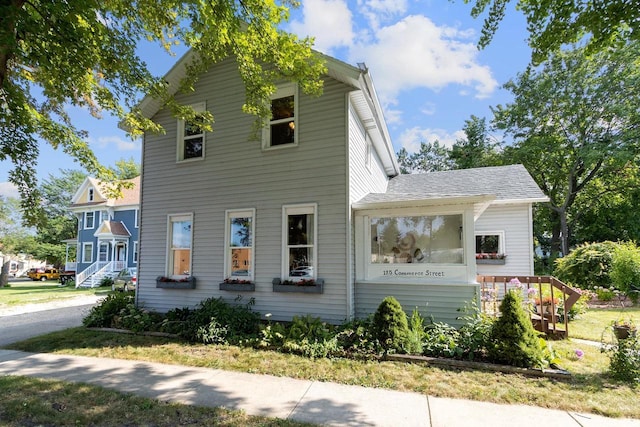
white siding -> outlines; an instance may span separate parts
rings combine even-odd
[[[214,131],[206,134],[205,160],[176,164],[176,120],[164,109],[154,117],[167,130],[165,135],[146,135],[143,151],[144,172],[142,191],[142,210],[139,282],[139,301],[148,308],[163,311],[176,307],[193,306],[207,298],[220,296],[231,301],[238,293],[219,290],[219,284],[224,278],[223,257],[225,209],[256,209],[255,226],[255,292],[244,293],[242,304],[255,297],[255,309],[263,314],[272,313],[274,320],[285,320],[299,314],[310,314],[338,324],[348,316],[346,305],[348,257],[346,251],[347,213],[346,105],[345,100],[348,87],[329,78],[325,78],[324,94],[317,99],[300,94],[297,129],[300,144],[296,147],[262,151],[260,141],[251,139],[254,117],[241,113],[244,96],[244,88],[232,60],[215,66],[202,76],[193,93],[179,100],[188,104],[204,101],[215,118]],[[318,228],[317,257],[318,277],[325,280],[324,294],[273,293],[271,280],[280,276],[281,262],[282,205],[317,202]],[[196,290],[159,289],[155,287],[155,277],[165,274],[167,214],[189,212],[194,214],[193,266],[192,273],[197,279]]]
[[[504,231],[506,260],[504,265],[489,265],[481,264],[477,265],[477,273],[483,275],[534,275],[533,260],[533,234],[531,218],[531,204],[512,204],[510,205],[491,205],[477,220],[475,226],[476,234],[486,232]]]

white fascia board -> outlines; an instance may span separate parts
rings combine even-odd
[[[489,205],[496,197],[492,195],[481,195],[479,196],[457,196],[437,198],[431,198],[419,200],[393,201],[367,202],[356,202],[351,205],[354,210],[366,210],[379,209],[400,208],[423,207],[467,204]]]

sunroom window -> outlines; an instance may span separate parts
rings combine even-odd
[[[293,85],[287,85],[279,89],[274,95],[271,100],[271,118],[268,126],[263,133],[263,148],[271,148],[292,146],[297,144],[297,99],[297,86]]]
[[[177,157],[178,161],[201,159],[204,158],[205,136],[205,132],[195,121],[183,120],[178,120],[178,128]],[[205,103],[202,103],[191,106],[197,113],[205,111]]]
[[[317,226],[316,205],[299,205],[297,206],[285,206],[283,218],[284,238],[284,255],[283,276],[290,280],[316,278],[316,258]]]
[[[444,264],[463,264],[464,258],[462,231],[463,218],[461,214],[454,215],[412,216],[384,217],[371,217],[370,222],[371,232],[370,263],[375,264],[402,264],[421,263]]]
[[[192,231],[192,226],[193,218],[189,213],[184,215],[171,215],[169,218],[168,253],[167,274],[171,276],[183,276],[191,274]]]
[[[253,280],[254,250],[253,251],[254,239],[254,220],[255,212],[252,208],[248,210],[234,211],[227,211],[226,224],[225,246],[226,250],[225,257],[225,277],[228,278],[242,280]]]

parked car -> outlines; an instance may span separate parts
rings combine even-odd
[[[55,280],[59,279],[59,273],[57,269],[53,268],[31,268],[27,274],[28,277],[33,280],[36,281]]]
[[[114,278],[114,282],[112,288],[114,290],[128,291],[135,290],[137,281],[137,268],[133,267],[129,267],[121,270]]]

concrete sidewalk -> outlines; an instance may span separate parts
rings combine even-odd
[[[612,419],[589,414],[580,414],[520,405],[503,405],[481,402],[431,397],[420,394],[262,375],[125,360],[44,354],[37,354],[8,350],[0,350],[0,375],[18,375],[92,384],[107,388],[165,401],[177,402],[192,405],[240,409],[249,414],[301,421],[330,426],[404,426],[465,427],[476,426],[499,427],[560,426],[607,427],[640,426],[640,420]]]

